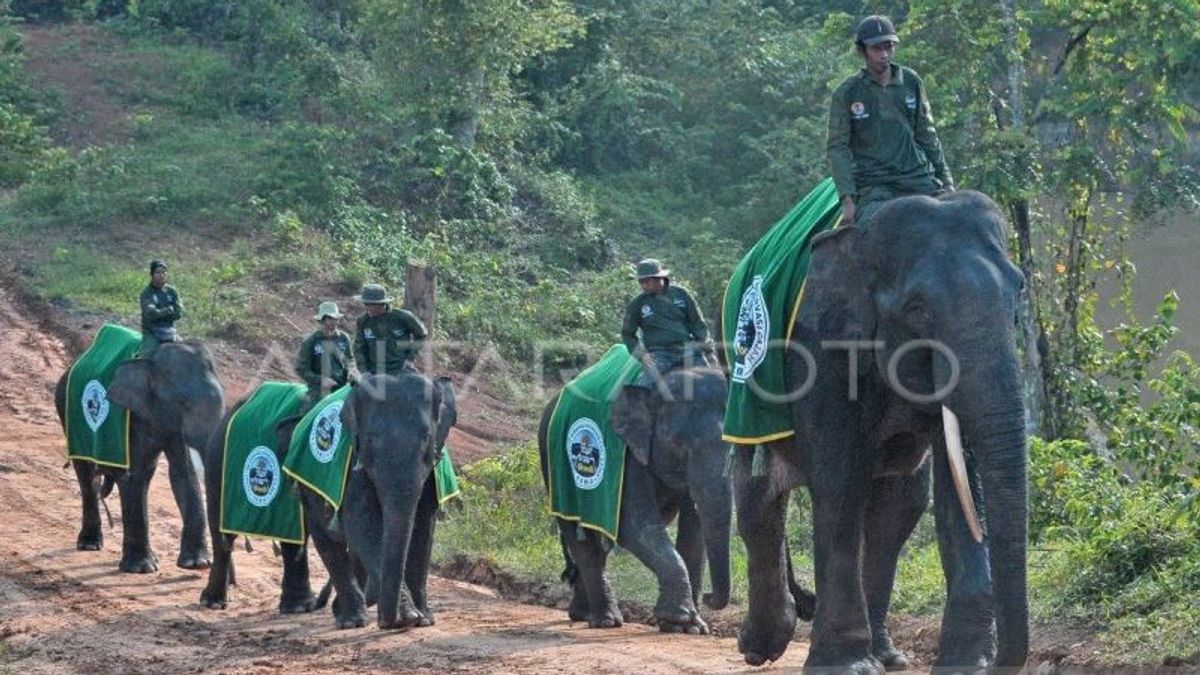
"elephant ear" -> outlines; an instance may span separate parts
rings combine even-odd
[[[360,387],[354,387],[344,400],[339,416],[343,428],[352,436],[356,434],[358,419],[358,403],[359,393],[366,390]]]
[[[796,322],[796,334],[800,339],[825,340],[872,340],[875,334],[876,324],[875,311],[869,292],[872,263],[865,244],[866,232],[855,226],[849,226],[819,234],[813,239],[811,259],[804,284],[804,296]]]
[[[642,387],[631,385],[626,385],[612,404],[610,411],[610,420],[616,433],[624,440],[638,462],[648,466],[650,456],[654,427],[654,410],[655,402],[653,393]]]
[[[148,359],[139,359],[122,362],[115,371],[106,396],[114,403],[131,410],[134,414],[144,418],[152,417],[152,381],[154,362]]]
[[[450,429],[456,424],[457,416],[456,398],[451,378],[443,376],[435,379],[435,390],[441,395],[437,397],[440,401],[436,410],[437,427],[435,440],[436,448],[439,454],[447,439]]]
[[[281,420],[275,425],[276,453],[280,460],[284,459],[289,451],[294,430],[303,417],[302,415],[292,415]]]

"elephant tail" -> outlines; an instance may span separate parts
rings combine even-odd
[[[324,608],[328,602],[332,591],[333,585],[331,578],[326,580],[324,585],[318,594],[315,604],[313,608],[315,610]]]
[[[110,473],[104,472],[99,492],[99,498],[102,500],[106,499],[112,492],[116,484],[115,478]]]
[[[787,581],[789,589],[795,603],[797,616],[801,620],[808,622],[812,621],[815,615],[816,597],[814,593],[800,585],[795,578],[793,564],[790,552],[790,546],[785,539],[785,555],[787,562]]]

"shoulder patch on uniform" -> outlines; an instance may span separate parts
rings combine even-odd
[[[869,118],[869,114],[866,110],[865,104],[860,101],[853,101],[850,106],[850,110],[852,118],[858,120]]]
[[[906,107],[911,110],[915,110],[917,106],[917,99],[916,95],[910,93],[906,95],[905,102]]]

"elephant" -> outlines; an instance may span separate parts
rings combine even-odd
[[[82,526],[76,541],[78,550],[100,550],[104,546],[98,501],[108,495],[114,484],[119,488],[123,529],[123,543],[119,569],[124,572],[145,573],[157,570],[157,558],[149,545],[147,492],[161,452],[167,456],[172,491],[184,522],[177,565],[186,569],[205,569],[211,562],[205,535],[206,521],[199,479],[188,448],[202,449],[224,413],[224,396],[209,350],[197,341],[166,343],[150,358],[135,358],[118,365],[108,390],[108,399],[130,411],[130,466],[126,471],[79,460],[72,461],[82,496]],[[58,415],[65,428],[67,374],[63,374],[56,386],[55,402]],[[103,485],[97,486],[96,477],[104,477]]]
[[[336,515],[325,500],[309,488],[299,486],[308,531],[328,571],[337,596],[332,605],[338,629],[365,626],[367,602],[377,595],[377,622],[381,629],[403,629],[434,624],[434,615],[429,608],[426,587],[439,502],[434,471],[450,429],[457,421],[455,393],[449,378],[430,379],[417,373],[364,376],[346,398],[339,416],[344,429],[354,437],[353,464],[346,482],[342,503]],[[358,578],[365,572],[368,595],[364,594]]]
[[[725,377],[720,369],[703,367],[672,371],[663,378],[664,391],[654,391],[634,385],[624,386],[610,407],[610,424],[628,447],[621,501],[617,544],[634,554],[658,579],[659,597],[653,614],[664,632],[707,633],[707,628],[698,611],[706,550],[713,590],[703,596],[704,603],[715,610],[727,606],[730,594],[730,545],[732,493],[725,469],[728,446],[721,439],[721,426],[727,390]],[[566,568],[562,577],[573,586],[569,614],[574,621],[587,621],[591,628],[608,628],[622,625],[623,617],[604,573],[611,540],[592,530],[578,527],[577,523],[556,517]],[[548,428],[561,392],[548,401],[541,419],[538,437],[542,475],[548,486]],[[673,547],[665,526],[678,515],[679,521],[676,543]]]
[[[797,615],[791,595],[782,591],[788,576],[784,526],[789,490],[804,484],[811,493],[817,605],[806,668],[871,673],[904,668],[908,659],[893,646],[885,624],[899,552],[929,503],[932,482],[936,531],[947,590],[936,666],[970,670],[1024,665],[1028,652],[1026,430],[1014,336],[1015,314],[1025,278],[1008,259],[1005,223],[995,203],[979,192],[961,191],[938,198],[909,196],[889,201],[867,226],[849,226],[815,236],[804,298],[792,328],[785,368],[795,435],[756,450],[738,446],[732,468],[738,529],[748,549],[749,607],[739,632],[738,646],[747,663],[755,666],[781,657],[793,634]],[[963,439],[970,453],[963,463]],[[976,519],[987,507],[983,526]]]
[[[207,511],[213,554],[213,560],[206,587],[201,591],[200,604],[211,609],[225,609],[227,605],[228,585],[235,582],[232,554],[237,535],[220,532],[220,507],[224,482],[225,440],[223,433],[214,433],[210,438],[204,457]],[[279,609],[280,614],[308,613],[324,605],[315,597],[311,588],[306,544],[278,542],[283,563]],[[282,465],[294,429],[302,416],[298,415],[280,421],[276,428],[276,445],[273,449]],[[232,417],[248,399],[244,399],[236,404],[224,418],[219,429],[226,430]]]

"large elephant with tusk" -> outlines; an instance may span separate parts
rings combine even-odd
[[[749,608],[739,634],[739,649],[753,666],[780,657],[793,635],[797,609],[788,588],[784,521],[789,490],[806,484],[812,496],[817,607],[806,668],[836,668],[838,672],[873,673],[905,667],[906,659],[891,643],[885,623],[899,552],[927,505],[932,481],[937,533],[947,590],[936,668],[1022,667],[1028,652],[1026,431],[1014,343],[1014,316],[1024,277],[1008,260],[1004,222],[993,201],[969,190],[940,198],[906,197],[888,202],[866,228],[850,226],[815,237],[804,300],[791,331],[787,370],[796,436],[758,448],[740,448],[734,457],[733,476],[738,527],[749,553]]]

